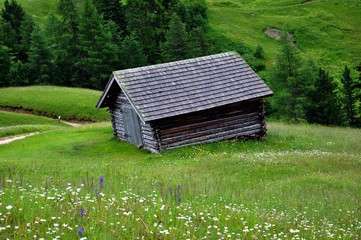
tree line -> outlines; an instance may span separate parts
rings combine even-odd
[[[6,0],[1,10],[0,25],[0,87],[35,85],[54,85],[100,89],[104,88],[112,71],[129,68],[196,57],[235,49],[256,72],[265,70],[265,53],[260,45],[254,51],[240,43],[236,43],[219,34],[208,26],[207,7],[205,0],[135,0],[123,2],[118,0],[59,0],[56,14],[50,15],[44,26],[40,28],[15,0]],[[305,121],[319,124],[361,127],[361,63],[354,68],[346,66],[342,75],[337,79],[332,78],[326,70],[318,67],[312,60],[304,60],[299,54],[296,44],[284,34],[280,53],[277,57],[275,66],[268,69],[264,79],[276,94],[267,101],[268,114],[276,118],[290,120],[296,122]]]
[[[297,47],[291,39],[285,34],[281,38],[282,47],[277,57],[275,66],[272,70],[268,81],[275,94],[269,103],[269,109],[274,117],[281,119],[290,120],[294,122],[306,121],[312,123],[325,125],[342,126],[361,127],[361,61],[353,70],[348,66],[344,67],[343,73],[338,80],[333,78],[326,70],[317,66],[311,59],[306,60],[300,57]]]
[[[57,12],[49,17],[44,27],[40,28],[15,0],[6,0],[1,11],[0,26],[0,87],[45,84],[82,87],[97,89],[101,89],[105,86],[111,71],[201,56],[209,54],[210,50],[205,34],[207,22],[207,6],[205,0],[135,0],[129,1],[125,4],[118,0],[60,0],[57,6]]]

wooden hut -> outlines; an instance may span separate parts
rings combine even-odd
[[[113,73],[96,107],[98,108],[108,107],[111,114],[111,120],[115,137],[129,142],[154,152],[159,152],[167,148],[172,148],[187,145],[211,142],[227,139],[244,138],[259,138],[265,136],[266,132],[265,116],[263,98],[274,94],[267,86],[235,51],[197,58],[117,71]]]

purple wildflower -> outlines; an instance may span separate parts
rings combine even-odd
[[[82,235],[84,232],[84,227],[82,227],[76,232],[80,235]]]
[[[104,188],[104,177],[102,176],[99,177],[99,182],[100,188]]]
[[[95,194],[99,194],[99,193],[98,189],[94,189]]]
[[[80,209],[80,213],[83,217],[84,216],[87,214],[85,209]]]

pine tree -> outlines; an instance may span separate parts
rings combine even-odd
[[[99,14],[101,14],[106,21],[110,20],[114,22],[118,27],[123,36],[126,32],[126,25],[125,7],[122,2],[123,1],[115,0],[94,0],[94,3],[96,7]]]
[[[326,71],[320,68],[318,74],[318,76],[315,83],[315,87],[310,96],[310,105],[306,112],[308,122],[327,125],[341,125],[343,122],[341,111],[341,107],[335,93],[337,87],[333,80]]]
[[[134,35],[127,36],[123,41],[120,48],[120,52],[121,68],[124,69],[138,67],[147,65],[147,58],[143,51],[142,45],[141,45],[137,39],[137,37],[133,34]]]
[[[26,15],[24,20],[23,21],[20,29],[21,31],[21,42],[20,40],[19,50],[17,58],[24,63],[27,63],[28,59],[28,53],[30,48],[31,36],[33,31],[35,27],[35,24],[33,20],[30,16]]]
[[[110,72],[113,71],[114,62],[117,62],[117,58],[119,50],[117,46],[112,43],[112,34],[107,30],[110,30],[106,27],[102,18],[98,13],[94,5],[91,0],[87,0],[84,4],[79,26],[79,43],[78,48],[80,55],[75,65],[77,66],[76,81],[77,86],[100,89],[104,86]]]
[[[5,38],[3,41],[9,49],[9,51],[12,57],[15,57],[15,61],[19,60],[23,60],[22,57],[25,54],[21,50],[22,32],[21,27],[26,15],[22,7],[17,2],[13,0],[9,3],[9,1],[5,0],[4,7],[1,11],[1,16],[3,20],[2,29]]]
[[[354,107],[356,102],[354,96],[353,91],[354,93],[354,87],[353,80],[351,76],[351,71],[349,67],[345,66],[342,76],[341,81],[343,85],[344,91],[344,104],[348,121],[350,126],[355,126],[356,119],[356,115]]]
[[[357,81],[356,79],[354,85],[355,93],[354,91],[355,97],[356,101],[357,99],[356,107],[358,119],[356,121],[356,126],[360,128],[361,128],[361,61],[356,67],[356,71],[359,73]]]
[[[274,98],[272,100],[275,108],[279,115],[291,119],[295,122],[297,122],[305,117],[305,113],[308,102],[309,91],[310,91],[309,87],[313,85],[312,79],[314,74],[310,73],[310,67],[304,65],[303,61],[298,55],[295,47],[290,44],[290,39],[287,38],[286,34],[283,34],[282,39],[282,48],[280,53],[277,57],[277,60],[273,75],[273,79],[271,84],[274,90],[275,94]]]
[[[60,15],[62,20],[63,28],[65,28],[67,33],[71,35],[70,40],[71,38],[71,44],[77,44],[77,36],[79,24],[78,14],[75,0],[60,0],[57,7],[57,11],[59,15]]]
[[[12,62],[9,72],[9,78],[10,86],[25,86],[30,85],[32,84],[32,80],[30,78],[30,74],[28,66],[28,64],[25,64],[20,61],[14,61],[16,62]]]
[[[21,24],[25,17],[25,12],[21,6],[14,0],[10,1],[12,2],[10,4],[8,0],[5,0],[4,4],[4,8],[1,11],[1,17],[7,22],[8,22],[14,31],[16,36],[16,40],[19,44],[21,40]]]
[[[189,42],[189,37],[184,24],[176,13],[173,14],[169,23],[169,28],[166,34],[166,39],[162,47],[162,54],[163,60],[167,62],[171,61],[175,61],[185,59],[191,57],[191,54]]]
[[[205,35],[203,28],[199,27],[198,27],[191,30],[189,38],[190,56],[193,57],[197,57],[204,56],[208,54],[209,44]]]
[[[187,27],[187,30],[190,31],[195,28],[200,27],[203,29],[205,29],[207,22],[208,17],[207,14],[207,4],[205,0],[180,0],[177,11],[177,14],[180,13],[180,16]]]
[[[28,62],[30,74],[33,83],[38,84],[51,84],[52,82],[51,73],[52,69],[51,62],[51,53],[44,40],[39,29],[37,27],[33,32],[31,36],[31,43],[29,53],[29,62]]]
[[[259,45],[258,44],[255,50],[253,55],[258,59],[262,59],[261,60],[265,59],[265,54],[263,48]]]
[[[10,57],[7,51],[6,47],[0,44],[0,87],[8,87],[9,85],[9,78],[8,78],[10,67]]]
[[[49,19],[47,23],[46,30],[47,39],[53,51],[53,83],[57,85],[75,86],[74,74],[76,71],[75,62],[77,61],[79,54],[77,46],[79,42],[78,37],[78,28],[79,22],[77,8],[74,0],[60,0],[57,8],[59,19],[53,15]]]
[[[16,41],[16,34],[14,30],[11,26],[10,23],[0,18],[0,45],[6,46],[8,53],[15,52],[11,50],[14,49],[15,49]]]

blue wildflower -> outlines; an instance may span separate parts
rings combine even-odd
[[[102,176],[99,177],[99,182],[100,188],[104,188],[104,177]]]
[[[98,189],[94,189],[95,194],[99,194],[99,193]]]
[[[87,214],[85,209],[80,209],[80,213],[83,217],[84,216]]]
[[[76,232],[80,235],[82,235],[84,232],[84,227],[82,227]]]

